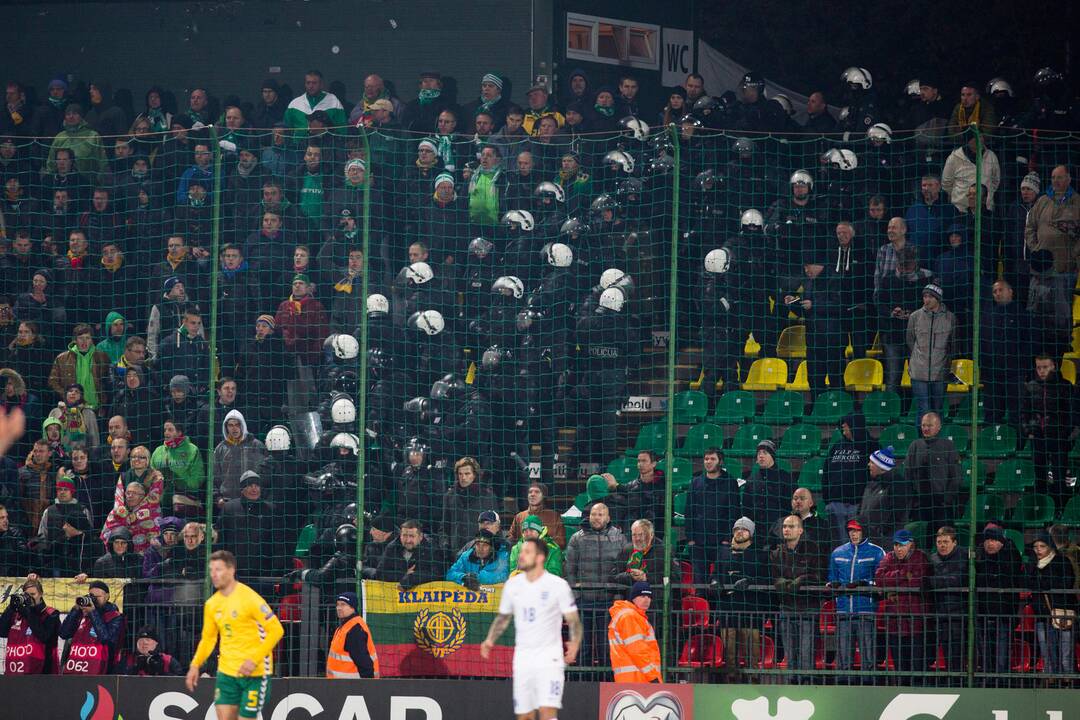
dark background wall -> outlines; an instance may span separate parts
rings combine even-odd
[[[403,100],[415,97],[417,73],[435,68],[458,79],[461,101],[477,95],[480,75],[494,70],[510,78],[520,98],[534,75],[544,73],[549,60],[552,16],[550,0],[473,0],[451,3],[432,0],[350,0],[190,2],[143,0],[136,2],[5,2],[0,40],[4,48],[3,76],[32,84],[42,95],[49,78],[70,74],[85,82],[98,75],[133,91],[139,110],[146,87],[157,83],[176,93],[178,99],[197,82],[219,97],[235,93],[246,99],[256,99],[263,79],[271,76],[301,92],[305,69],[320,68],[327,81],[344,81],[350,101],[360,97],[365,74],[376,71],[395,84]],[[280,74],[270,73],[271,66],[280,67]]]

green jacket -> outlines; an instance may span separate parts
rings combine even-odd
[[[500,222],[500,212],[501,188],[503,184],[502,172],[498,170],[487,172],[478,169],[472,176],[469,187],[469,220],[480,225],[494,226]]]
[[[118,363],[123,354],[125,346],[128,336],[126,331],[118,338],[114,338],[111,334],[110,328],[116,320],[124,321],[125,319],[120,313],[113,311],[107,315],[102,331],[105,338],[96,345],[97,349],[107,354],[112,364]]]
[[[162,507],[171,507],[173,495],[178,492],[199,499],[205,487],[205,465],[198,448],[186,436],[181,443],[172,449],[164,444],[155,449],[152,455],[150,464],[152,468],[161,472],[165,481],[165,490],[162,501]]]
[[[549,535],[546,526],[541,533],[540,538],[544,541],[547,546],[548,550],[547,558],[545,564],[545,570],[552,574],[562,577],[563,573],[563,552]],[[512,575],[517,573],[517,559],[520,549],[525,541],[522,537],[512,548],[510,554],[510,566],[512,570]]]
[[[56,172],[56,166],[55,157],[58,149],[71,149],[75,157],[75,165],[77,170],[96,181],[107,170],[107,160],[103,142],[99,134],[84,121],[72,128],[65,127],[56,136],[50,148],[45,168],[47,173],[51,174]]]

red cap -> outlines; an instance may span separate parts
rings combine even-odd
[[[74,493],[76,488],[74,481],[69,477],[65,476],[61,476],[56,483],[57,490],[64,489],[65,488]]]
[[[853,518],[847,522],[846,526],[846,530],[855,529],[862,531],[865,530],[863,526],[858,520]]]

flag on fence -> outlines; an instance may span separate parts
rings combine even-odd
[[[381,676],[474,676],[509,677],[512,673],[513,639],[512,627],[504,634],[488,659],[480,658],[480,646],[497,614],[502,585],[488,586],[472,591],[454,583],[444,582],[427,583],[405,591],[397,583],[365,581],[363,585],[365,618],[374,639],[379,659]]]

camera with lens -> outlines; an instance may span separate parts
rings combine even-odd
[[[10,598],[12,605],[17,608],[26,607],[31,607],[34,603],[33,599],[25,592],[19,592],[11,595]]]
[[[163,655],[159,650],[155,650],[145,655],[140,654],[137,658],[136,663],[137,670],[143,672],[148,675],[160,675],[164,674],[165,668],[165,660]]]
[[[94,607],[94,602],[92,596],[88,594],[82,596],[76,597],[75,601],[76,607],[83,608]]]

